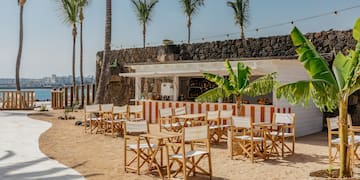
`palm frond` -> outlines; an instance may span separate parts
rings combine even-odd
[[[187,16],[191,18],[192,16],[196,14],[199,8],[200,7],[204,5],[204,0],[179,0],[179,2],[184,12]]]
[[[278,85],[279,84],[275,81],[276,75],[276,73],[272,73],[261,77],[251,82],[244,90],[244,94],[254,97],[256,96],[263,95],[267,94],[273,91],[273,89],[277,87]]]
[[[337,93],[331,92],[335,89],[330,88],[330,87],[326,81],[320,79],[320,80],[299,81],[294,83],[283,85],[277,88],[277,92],[276,93],[278,98],[284,97],[289,103],[294,105],[296,104],[300,104],[306,107],[308,106],[311,99],[312,99],[316,107],[317,107],[322,111],[333,111],[337,106],[338,100],[337,102],[338,97]]]
[[[226,59],[225,63],[225,67],[228,73],[229,77],[229,81],[230,85],[234,87],[236,90],[238,87],[237,82],[238,84],[238,78],[234,72],[230,63],[228,59]]]
[[[249,19],[250,15],[249,4],[250,6],[249,0],[235,0],[235,2],[229,1],[227,2],[227,6],[231,7],[233,9],[234,15],[235,24],[239,24],[241,26],[246,28],[250,21]]]
[[[326,61],[316,50],[312,43],[306,39],[304,35],[296,28],[295,26],[291,32],[291,38],[295,47],[297,47],[296,51],[299,56],[298,58],[299,60],[303,65],[311,78],[312,79],[321,79],[327,82],[330,85],[335,87],[333,88],[337,88],[337,84],[336,80],[329,67],[327,62]]]
[[[62,17],[64,23],[67,24],[72,25],[76,23],[77,21],[78,14],[79,12],[79,8],[77,0],[58,0],[58,6],[60,10],[60,14]]]
[[[218,100],[218,98],[221,98],[225,96],[222,91],[224,90],[220,87],[218,87],[207,91],[204,93],[200,95],[196,98],[195,99],[196,102],[214,102]]]
[[[152,0],[149,2],[144,1],[140,0],[131,0],[132,3],[135,11],[136,15],[138,18],[140,24],[147,24],[150,20],[151,22],[151,15],[153,10],[155,6],[158,2],[158,0]]]

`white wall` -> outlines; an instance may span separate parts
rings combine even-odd
[[[274,93],[274,105],[281,107],[291,106],[291,108],[292,112],[296,113],[296,136],[303,136],[321,131],[323,126],[323,113],[319,111],[319,109],[315,107],[311,100],[307,109],[301,105],[292,106],[284,99],[279,99],[281,100],[276,99],[276,93]],[[278,73],[277,80],[282,84],[294,82],[300,80],[305,80],[309,78],[302,64],[297,60],[276,60],[272,64]]]

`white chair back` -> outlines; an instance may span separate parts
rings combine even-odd
[[[338,124],[339,116],[335,116],[337,117],[330,117],[326,119],[329,121],[331,130],[336,129],[340,128],[339,127]],[[349,113],[347,117],[348,125],[348,126],[352,126],[352,121],[351,116]]]
[[[220,113],[220,118],[225,119],[230,118],[228,119],[232,118],[232,115],[233,111],[231,110],[221,110]]]
[[[113,112],[113,106],[114,108],[113,104],[100,104],[100,107],[102,112],[111,113]]]
[[[160,109],[160,117],[164,118],[167,117],[171,117],[172,115],[172,109],[170,108],[163,108],[165,109]]]
[[[137,133],[148,133],[148,125],[147,121],[127,121],[125,124],[126,134]]]
[[[200,126],[188,127],[184,128],[184,132],[183,130],[184,136],[184,140],[187,141],[193,141],[207,139],[209,132],[207,124],[206,126]]]
[[[330,124],[330,129],[333,130],[334,129],[338,129],[339,128],[338,123],[338,116],[334,117],[327,118],[328,124],[329,126]]]
[[[113,108],[114,113],[118,114],[119,113],[127,113],[128,109],[127,105],[123,105],[125,106],[114,106],[114,110]]]
[[[237,128],[239,127],[243,128],[247,128],[247,129],[251,128],[251,117],[247,116],[232,116],[232,122],[233,126],[237,127]]]
[[[130,105],[129,108],[129,112],[132,113],[142,112],[143,110],[143,106],[141,105]]]
[[[100,106],[97,104],[93,104],[95,105],[86,105],[85,108],[85,112],[88,113],[98,113],[100,110]]]
[[[185,115],[186,113],[186,108],[184,107],[178,107],[180,108],[175,108],[174,112],[175,116],[180,115]]]
[[[295,119],[295,113],[274,113],[274,117],[273,121],[276,123],[289,124],[293,124]]]
[[[219,118],[219,111],[207,111],[206,115],[206,119],[209,120],[218,120]]]

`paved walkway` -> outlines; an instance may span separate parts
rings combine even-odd
[[[68,167],[67,167],[55,160],[50,159],[39,150],[39,135],[51,127],[51,124],[46,122],[34,120],[26,116],[26,112],[17,112],[19,111],[8,112],[0,111],[0,180],[12,180],[33,179],[42,180],[40,179],[53,180],[80,180],[84,179],[78,172]]]

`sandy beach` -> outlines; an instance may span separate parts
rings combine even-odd
[[[39,142],[41,151],[51,158],[55,159],[68,166],[73,168],[90,180],[119,179],[160,179],[157,175],[138,175],[131,173],[125,173],[123,163],[123,138],[119,137],[115,138],[98,134],[84,134],[84,126],[75,126],[75,120],[58,120],[57,117],[63,114],[63,110],[55,110],[50,112],[34,113],[28,116],[32,118],[50,122],[52,123],[52,127],[40,136]],[[268,160],[258,160],[254,164],[248,159],[241,158],[236,160],[230,160],[225,141],[217,145],[212,145],[211,151],[212,155],[213,175],[213,179],[308,179],[310,172],[322,169],[326,169],[329,167],[328,158],[327,137],[326,133],[320,133],[309,136],[296,138],[296,155],[288,155],[284,158],[276,157],[272,157]],[[70,114],[76,116],[77,120],[81,120],[83,113],[79,111]],[[156,131],[158,126],[152,123],[150,131]],[[207,177],[200,177],[190,178],[193,179],[207,179]]]

